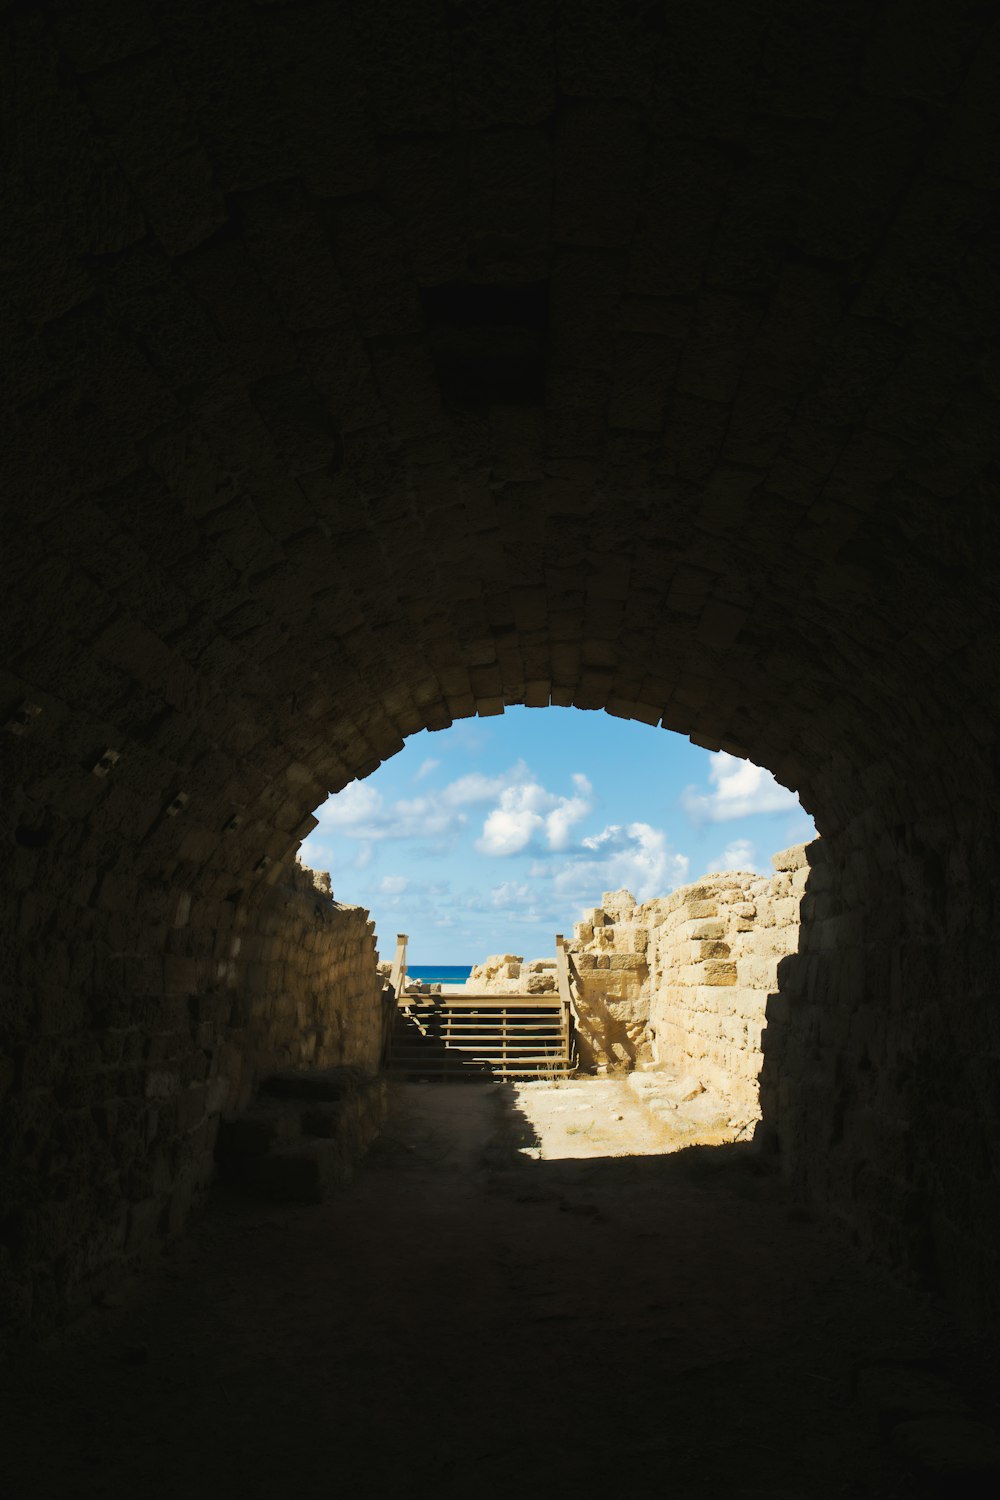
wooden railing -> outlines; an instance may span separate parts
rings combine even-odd
[[[506,1079],[565,1077],[572,1071],[572,1036],[567,1009],[555,993],[537,996],[482,994],[407,995],[399,1005],[391,1065],[397,1075],[419,1078],[451,1077],[475,1075]]]
[[[580,1016],[574,991],[575,978],[571,956],[563,935],[557,934],[555,940],[558,991],[564,1010],[565,1026],[567,1038],[572,1040],[572,1055],[574,1059],[576,1054],[575,1037],[580,1021]]]
[[[390,974],[390,981],[398,1001],[402,996],[406,979],[406,953],[408,938],[407,934],[397,934],[397,946]]]
[[[395,1027],[385,1053],[387,1064],[403,1076],[451,1076],[472,1071],[503,1078],[569,1076],[575,1066],[576,1027],[579,1020],[572,960],[562,935],[556,937],[557,994],[532,995],[461,991],[457,993],[408,994],[406,988],[406,934],[399,934],[389,982],[394,996]]]

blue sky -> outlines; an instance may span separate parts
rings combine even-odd
[[[600,713],[553,707],[537,710],[514,707],[501,716],[462,720],[444,732],[420,732],[366,780],[352,783],[318,810],[319,825],[301,847],[300,858],[315,869],[329,870],[336,899],[368,907],[375,919],[381,957],[392,957],[397,930],[410,934],[409,961],[414,964],[473,963],[496,951],[550,957],[556,931],[570,934],[582,911],[599,903],[603,891],[626,886],[641,900],[658,896],[713,869],[770,870],[770,854],[814,835],[814,825],[796,797],[751,763],[698,748],[680,735]]]

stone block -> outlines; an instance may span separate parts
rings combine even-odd
[[[338,1135],[343,1127],[347,1100],[343,1099],[336,1102],[315,1104],[308,1107],[302,1112],[301,1119],[302,1128],[305,1134],[316,1137],[331,1139]]]
[[[815,843],[810,845],[796,845],[772,855],[771,862],[775,871],[796,871],[807,867],[809,862],[807,855],[807,850],[817,847]]]
[[[646,969],[646,961],[643,953],[624,952],[626,953],[613,953],[609,955],[609,965],[612,970],[627,971],[637,974],[643,973]]]
[[[701,963],[711,960],[729,960],[731,956],[729,943],[721,940],[710,940],[695,942],[684,945],[683,959],[686,964],[694,964]]]
[[[738,960],[736,965],[739,985],[752,989],[769,991],[777,988],[777,975],[778,959],[766,957],[760,958],[749,956]]]
[[[683,982],[695,987],[708,986],[731,986],[737,984],[737,968],[734,962],[721,959],[711,959],[701,963],[684,966],[679,970]]]
[[[726,936],[727,926],[725,921],[721,919],[687,921],[681,924],[678,930],[678,935],[688,942],[709,942],[721,940]]]
[[[319,1202],[350,1181],[353,1165],[345,1152],[342,1142],[336,1138],[325,1139],[313,1138],[272,1153],[261,1160],[254,1184],[267,1196],[280,1201],[307,1203]]]
[[[688,920],[703,920],[717,917],[719,913],[717,901],[699,898],[686,904],[685,909]]]
[[[234,1118],[221,1121],[216,1148],[218,1156],[223,1159],[238,1157],[262,1157],[273,1147],[289,1144],[300,1136],[302,1125],[301,1112],[295,1108],[262,1106]]]

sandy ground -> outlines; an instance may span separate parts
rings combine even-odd
[[[661,1156],[691,1143],[671,1133],[640,1101],[624,1080],[586,1078],[554,1082],[529,1082],[513,1085],[512,1106],[530,1125],[536,1139],[519,1147],[520,1155],[543,1161],[597,1157]]]
[[[139,1279],[121,1305],[94,1313],[71,1333],[5,1368],[1,1382],[4,1494],[23,1500],[130,1495],[148,1500],[313,1497],[681,1496],[731,1500],[803,1500],[912,1494],[853,1391],[857,1371],[878,1357],[940,1354],[941,1335],[929,1311],[853,1259],[836,1239],[790,1207],[780,1183],[747,1146],[678,1150],[622,1083],[596,1080],[531,1085],[397,1085],[389,1127],[351,1188],[324,1206],[279,1209],[220,1195],[157,1271]]]

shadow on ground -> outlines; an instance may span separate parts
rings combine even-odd
[[[882,1359],[950,1362],[955,1354],[934,1312],[852,1258],[842,1245],[791,1207],[775,1174],[751,1146],[692,1148],[664,1156],[536,1161],[534,1130],[510,1088],[467,1084],[398,1087],[388,1129],[350,1190],[318,1207],[268,1208],[222,1193],[160,1271],[138,1282],[126,1299],[6,1371],[5,1419],[20,1441],[7,1451],[8,1493],[40,1500],[133,1494],[152,1500],[198,1497],[677,1495],[749,1500],[911,1496],[914,1491],[855,1392],[858,1371]]]

